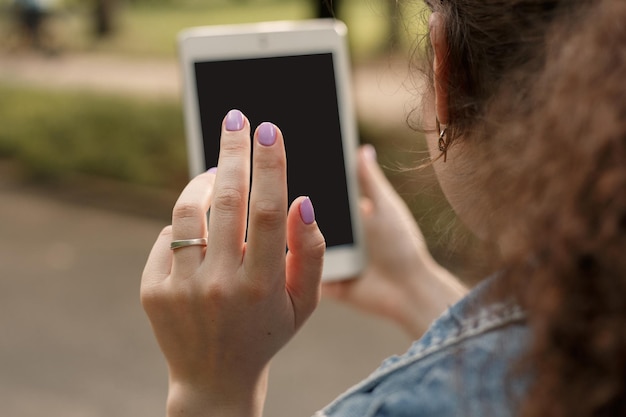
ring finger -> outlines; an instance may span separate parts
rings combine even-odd
[[[174,206],[172,218],[172,241],[203,238],[207,238],[207,225],[206,214],[209,209],[215,176],[211,171],[200,175],[191,180],[182,192]],[[204,247],[200,245],[195,245],[173,249],[174,255],[172,270],[172,276],[186,278],[195,272],[204,258]]]

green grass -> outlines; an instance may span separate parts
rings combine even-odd
[[[99,94],[35,89],[0,84],[0,158],[13,159],[27,176],[34,179],[48,181],[63,178],[77,173],[103,177],[146,185],[177,188],[187,180],[186,158],[183,125],[180,106],[172,102],[158,102]]]

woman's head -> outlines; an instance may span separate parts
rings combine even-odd
[[[516,79],[528,86],[523,100],[510,100],[517,93],[513,85],[503,86],[487,106],[485,120],[476,134],[483,138],[479,159],[482,166],[476,181],[493,190],[486,199],[491,207],[500,207],[499,214],[492,211],[494,222],[489,233],[503,239],[502,230],[508,230],[517,238],[537,239],[537,230],[530,231],[523,219],[544,218],[542,229],[562,227],[558,235],[575,232],[580,228],[570,221],[575,218],[585,221],[596,215],[594,231],[600,232],[604,223],[611,220],[610,232],[615,231],[620,222],[626,227],[626,187],[626,176],[626,49],[626,25],[615,18],[626,6],[624,0],[597,0],[577,20],[561,19],[550,32],[545,49],[546,55],[544,68],[536,73],[520,73]],[[624,210],[622,220],[602,211],[616,204]],[[510,218],[520,219],[511,223]]]
[[[484,190],[477,189],[474,180],[476,153],[482,139],[480,131],[485,119],[485,110],[492,99],[503,86],[514,86],[510,100],[517,102],[523,101],[531,82],[532,77],[519,77],[519,73],[536,74],[542,69],[545,58],[545,40],[554,20],[566,18],[578,12],[583,5],[590,4],[594,0],[425,0],[431,12],[429,19],[429,41],[427,45],[427,66],[426,70],[428,91],[423,104],[424,109],[422,123],[436,171],[443,190],[456,212],[478,235],[484,235],[484,225],[468,208],[484,211],[488,208],[482,206]],[[446,164],[439,156],[438,138],[440,133],[436,128],[435,119],[447,125],[445,140],[450,144]]]
[[[447,114],[439,115],[440,121],[448,125],[450,136],[463,134],[481,119],[486,104],[498,89],[502,82],[506,82],[511,74],[523,67],[525,71],[537,70],[541,68],[544,56],[545,37],[553,21],[574,11],[591,0],[425,0],[431,12],[429,23],[430,46],[427,50],[430,63],[438,62],[430,81],[439,83],[447,96]]]

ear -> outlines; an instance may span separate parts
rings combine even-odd
[[[434,76],[435,107],[437,118],[441,124],[448,124],[448,78],[449,70],[447,57],[448,53],[448,46],[443,17],[440,13],[435,12],[430,15],[429,24],[430,41],[434,52],[433,70]]]

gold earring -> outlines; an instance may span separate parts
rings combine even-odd
[[[443,156],[444,164],[447,159],[447,154],[449,143],[449,139],[446,135],[447,129],[447,125],[442,125],[441,125],[437,117],[436,121],[437,129],[440,133],[438,141],[438,147]],[[443,126],[443,130],[442,127]]]

